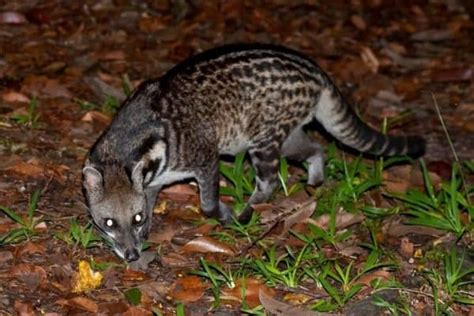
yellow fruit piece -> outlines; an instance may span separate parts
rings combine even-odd
[[[79,263],[79,271],[75,274],[74,279],[74,283],[73,292],[76,293],[85,292],[96,288],[100,285],[103,278],[102,273],[98,272],[94,272],[87,261],[82,261],[82,259]]]
[[[413,257],[416,258],[421,258],[423,257],[423,253],[422,249],[418,248],[420,249],[417,249],[414,253]]]
[[[156,214],[164,214],[166,210],[167,206],[167,201],[162,201],[161,203],[154,208],[153,213]]]

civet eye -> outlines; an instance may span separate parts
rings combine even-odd
[[[105,223],[106,227],[111,228],[115,226],[116,224],[114,220],[109,218],[105,220]]]
[[[133,223],[136,224],[140,224],[142,221],[143,217],[141,213],[137,213],[139,214],[135,214],[133,219]]]

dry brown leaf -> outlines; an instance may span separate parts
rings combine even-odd
[[[100,314],[113,315],[121,315],[128,310],[129,306],[126,303],[118,301],[120,302],[107,302],[99,303],[98,306],[98,313]]]
[[[380,65],[380,63],[378,59],[375,55],[373,51],[368,47],[364,46],[361,49],[361,51],[360,55],[362,59],[367,66],[373,73],[377,73]]]
[[[146,295],[152,299],[158,302],[161,298],[166,296],[169,292],[170,291],[168,283],[153,281],[150,282],[148,282],[141,284],[140,283],[137,287],[142,293],[142,294]]]
[[[24,302],[18,301],[20,300],[15,300],[15,309],[19,316],[28,316],[35,315],[32,304],[30,303]]]
[[[365,30],[367,27],[367,25],[364,19],[359,15],[352,15],[350,19],[350,20],[355,27],[360,30]]]
[[[310,310],[306,310],[300,307],[291,305],[292,304],[285,303],[275,299],[270,294],[263,290],[259,290],[259,299],[263,307],[269,312],[276,316],[285,316],[289,315],[296,316],[314,316],[337,315],[341,314],[332,314],[316,312]]]
[[[2,97],[3,101],[11,103],[29,103],[30,101],[30,99],[25,95],[21,93],[13,91],[7,91],[2,94]]]
[[[406,258],[410,258],[412,257],[415,250],[414,245],[407,237],[403,237],[400,242],[400,253]]]
[[[124,51],[118,50],[114,50],[116,51],[110,51],[102,53],[99,57],[101,60],[118,61],[124,60],[126,57],[126,55]]]
[[[297,223],[301,223],[307,219],[311,217],[311,216],[314,212],[316,207],[316,203],[317,202],[312,199],[310,199],[298,206],[296,211],[289,215],[284,218],[282,233],[281,231],[280,235],[281,235],[285,234],[291,227]]]
[[[124,281],[142,281],[148,279],[149,279],[149,277],[145,272],[133,270],[131,269],[126,269],[123,274],[122,279]]]
[[[229,256],[234,256],[235,252],[230,246],[222,242],[216,240],[210,237],[204,236],[193,239],[190,241],[181,248],[181,252],[187,252],[210,253],[220,253]]]
[[[42,244],[35,243],[31,241],[29,241],[19,250],[18,254],[21,256],[25,255],[26,254],[37,254],[35,253],[44,254],[45,252],[45,246]]]
[[[29,289],[33,290],[42,285],[47,281],[47,273],[42,267],[27,263],[21,263],[13,266],[10,271],[10,274],[27,285]]]
[[[82,310],[93,313],[97,313],[99,308],[97,303],[90,299],[82,296],[78,296],[68,300],[64,299],[60,299],[56,301],[56,304],[68,306]]]
[[[336,229],[339,230],[346,228],[357,223],[362,222],[365,218],[365,216],[361,214],[355,214],[342,211],[337,213],[336,220]],[[324,214],[315,219],[310,218],[304,221],[307,223],[310,223],[322,229],[326,230],[329,226],[331,218],[330,214]]]
[[[43,176],[46,170],[43,166],[38,165],[21,161],[16,164],[12,166],[6,168],[6,170],[10,170],[17,173],[28,176],[36,177],[41,176]]]
[[[245,279],[240,279],[235,282],[235,287],[231,289],[227,288],[222,289],[221,294],[221,299],[224,300],[236,301],[240,303],[243,301],[242,295],[245,291],[245,300],[249,307],[253,308],[261,304],[259,297],[259,290],[265,291],[269,293],[269,295],[274,295],[274,291],[268,287],[259,280],[251,278]],[[243,287],[246,287],[244,292]]]
[[[121,315],[126,316],[151,316],[152,314],[152,312],[141,307],[135,306],[131,306],[126,312]]]
[[[171,287],[169,295],[178,300],[186,302],[193,302],[199,300],[203,295],[205,290],[209,288],[209,285],[205,283],[197,276],[187,276],[176,280],[174,284]]]
[[[81,121],[88,122],[98,122],[102,124],[107,125],[111,122],[111,117],[98,111],[94,111],[94,110],[86,113],[81,119]]]
[[[404,235],[412,234],[425,235],[430,236],[437,237],[445,235],[443,231],[428,227],[415,225],[409,225],[398,222],[388,222],[383,227],[383,233],[390,236],[397,237],[406,236]]]
[[[161,260],[160,260],[163,266],[173,268],[182,268],[191,266],[195,265],[195,261],[190,260],[188,257],[175,253],[171,253],[169,254],[165,254],[161,256]]]
[[[28,23],[27,19],[26,18],[22,13],[11,11],[7,11],[5,12],[0,12],[0,24],[23,24]]]
[[[373,280],[378,279],[382,279],[385,281],[389,280],[392,276],[392,275],[389,271],[383,270],[376,270],[369,273],[365,274],[355,281],[354,284],[361,284],[370,287],[370,284]]]

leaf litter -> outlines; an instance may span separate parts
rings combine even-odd
[[[261,41],[287,45],[309,55],[326,70],[367,122],[378,129],[387,115],[389,133],[423,134],[428,140],[427,167],[434,190],[439,191],[451,180],[452,155],[430,99],[424,96],[424,91],[434,91],[459,157],[468,163],[474,156],[474,139],[469,137],[474,129],[472,47],[472,5],[468,2],[402,1],[395,7],[383,1],[353,2],[336,1],[328,3],[271,1],[264,4],[235,1],[200,2],[176,1],[157,1],[132,6],[122,1],[98,1],[92,4],[47,2],[6,2],[0,4],[0,151],[0,205],[15,211],[24,222],[27,218],[29,195],[37,189],[43,192],[32,220],[36,225],[24,236],[19,224],[0,213],[0,313],[25,315],[43,312],[49,315],[91,313],[137,315],[148,315],[153,311],[167,315],[174,314],[180,301],[186,301],[185,314],[201,314],[205,311],[228,313],[263,308],[268,312],[315,315],[317,309],[341,312],[353,302],[353,312],[369,309],[376,286],[394,280],[402,283],[407,290],[403,295],[382,295],[379,303],[400,313],[406,308],[416,312],[433,313],[438,306],[433,303],[427,279],[434,270],[446,285],[442,256],[451,248],[472,249],[472,229],[459,236],[439,229],[407,223],[403,203],[390,199],[389,194],[404,194],[414,188],[426,193],[425,177],[416,164],[397,166],[383,170],[381,188],[362,195],[360,201],[344,200],[334,208],[323,197],[344,193],[347,188],[332,187],[341,177],[331,175],[322,188],[297,189],[305,174],[304,166],[290,167],[287,189],[296,183],[295,191],[285,197],[282,191],[267,204],[253,206],[260,218],[256,225],[223,227],[199,214],[199,196],[196,186],[185,183],[165,188],[160,194],[148,247],[140,261],[128,266],[115,257],[105,243],[100,242],[89,248],[82,247],[87,241],[61,237],[68,233],[74,218],[85,228],[90,219],[82,205],[80,168],[87,151],[110,121],[116,107],[140,81],[159,76],[176,63],[197,52],[228,42]],[[375,267],[353,281],[341,279],[340,272],[354,262],[349,275],[355,277],[378,250],[382,259],[391,258],[399,262],[400,269]],[[440,304],[451,313],[468,315],[473,309],[460,302],[455,294],[442,296]],[[460,217],[447,219],[468,225],[473,216],[467,204],[460,200]],[[364,286],[343,308],[336,304],[356,283]],[[201,259],[207,261],[214,281],[192,273],[202,271]],[[329,281],[326,288],[319,286],[321,274]],[[365,176],[363,171],[350,185],[356,185]],[[227,203],[235,203],[234,197],[222,196]],[[472,256],[464,255],[464,262],[472,264]],[[466,181],[472,184],[472,173],[466,173]],[[293,277],[299,286],[289,288]],[[361,201],[372,207],[368,214]],[[39,102],[35,108],[30,106],[34,98]],[[12,231],[21,232],[14,236],[6,236]]]

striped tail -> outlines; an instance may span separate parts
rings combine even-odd
[[[340,93],[334,88],[330,88],[322,91],[315,114],[316,118],[325,129],[334,137],[345,145],[362,152],[383,156],[402,155],[407,155],[413,157],[418,157],[423,155],[425,150],[425,141],[422,137],[416,136],[393,136],[385,135],[373,129],[364,123],[344,100]]]

